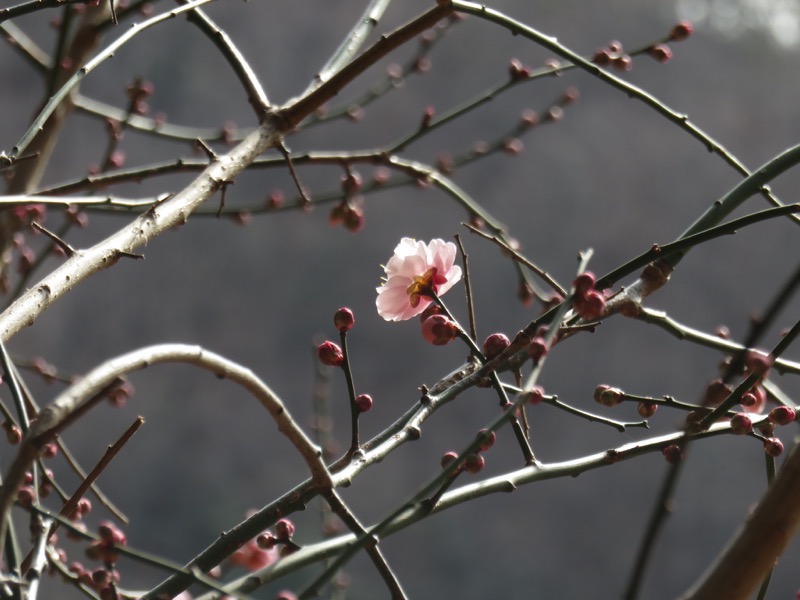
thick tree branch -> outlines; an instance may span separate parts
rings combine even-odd
[[[711,567],[679,600],[745,600],[752,597],[753,592],[760,586],[765,574],[771,570],[800,526],[800,445],[796,445],[779,471],[774,481],[752,514],[748,516],[743,526]]]
[[[33,324],[40,314],[62,296],[93,274],[111,266],[125,253],[131,253],[158,235],[186,221],[196,208],[215,194],[221,181],[231,181],[255,160],[257,156],[276,143],[281,134],[273,120],[268,120],[231,151],[210,164],[189,186],[171,198],[158,204],[112,235],[89,249],[81,250],[29,289],[0,315],[0,339],[7,341],[22,328]]]

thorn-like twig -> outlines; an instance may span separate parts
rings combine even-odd
[[[513,259],[525,266],[541,278],[552,288],[563,297],[566,297],[567,291],[554,279],[544,270],[535,265],[507,243],[496,235],[490,235],[468,223],[464,222],[462,225],[474,233],[496,244],[505,252],[511,255]]]
[[[218,161],[218,156],[210,146],[201,138],[197,138],[195,141],[197,147],[203,151],[206,155],[210,161]]]
[[[275,146],[281,153],[285,159],[291,175],[302,201],[303,208],[309,207],[312,202],[300,180],[292,160],[289,148],[282,141]]]
[[[80,500],[92,486],[109,464],[145,422],[144,417],[138,416],[134,422],[123,433],[118,440],[108,447],[103,456],[82,482],[60,510],[59,515],[66,519],[73,519]],[[53,521],[45,537],[49,540],[59,527],[59,521]],[[30,553],[22,563],[22,573],[26,572],[30,564],[32,557]]]
[[[65,254],[68,258],[73,256],[77,252],[74,248],[54,233],[49,230],[36,221],[31,222],[31,227],[39,231],[45,235],[59,247],[63,250]]]
[[[477,342],[477,337],[476,322],[473,303],[468,256],[464,247],[460,236],[456,233],[455,238],[461,254],[464,273],[464,282],[470,329],[470,337]]]

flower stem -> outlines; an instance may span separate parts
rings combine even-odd
[[[344,360],[342,367],[345,377],[347,383],[350,407],[351,409],[351,443],[347,453],[347,457],[351,457],[359,448],[359,411],[356,405],[356,398],[354,381],[350,364],[347,342],[347,331],[340,331],[340,337]]]

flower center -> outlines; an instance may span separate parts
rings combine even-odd
[[[437,278],[437,267],[432,267],[422,275],[414,277],[412,284],[408,286],[407,291],[411,307],[418,307],[421,297],[432,298],[438,285],[442,283],[441,278]]]

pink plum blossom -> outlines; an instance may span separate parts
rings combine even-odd
[[[384,284],[377,289],[378,295],[376,303],[378,312],[386,321],[398,321],[407,320],[423,312],[432,301],[431,290],[437,295],[445,294],[461,277],[462,272],[460,267],[453,264],[456,256],[456,245],[437,238],[428,243],[404,237],[394,250],[393,255],[384,268],[386,275]]]

